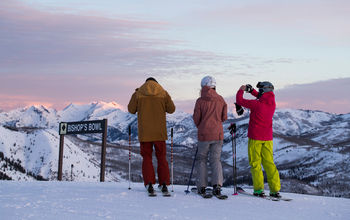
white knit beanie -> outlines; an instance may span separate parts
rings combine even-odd
[[[201,87],[208,86],[211,88],[215,88],[216,86],[216,81],[214,77],[210,76],[205,76],[201,81]]]

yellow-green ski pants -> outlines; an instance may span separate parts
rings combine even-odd
[[[280,179],[278,171],[274,163],[273,158],[273,141],[263,141],[248,139],[248,151],[249,163],[251,167],[251,171],[253,182],[254,190],[264,190],[264,178],[262,170],[262,165],[266,173],[268,184],[271,192],[279,192],[281,187],[280,184]]]

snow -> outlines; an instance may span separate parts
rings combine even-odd
[[[299,135],[306,132],[321,128],[323,127],[322,122],[326,122],[332,119],[336,115],[328,113],[319,111],[306,110],[284,109],[277,109],[274,116],[273,126],[275,131],[277,131],[291,135]]]
[[[58,113],[60,116],[60,121],[70,122],[71,121],[77,121],[86,120],[86,119],[93,111],[97,104],[98,103],[92,103],[84,105],[77,105],[72,103],[64,109]]]
[[[5,156],[13,158],[15,160],[20,160],[22,164],[21,164],[25,169],[43,177],[49,179],[53,177],[52,174],[57,172],[58,156],[58,144],[59,136],[57,130],[47,129],[37,129],[27,133],[12,131],[0,126],[0,152],[3,152]],[[100,168],[91,161],[90,157],[68,139],[64,141],[65,145],[63,166],[64,176],[70,176],[71,164],[74,164],[74,173],[73,178],[77,181],[95,181],[99,179]],[[25,179],[21,173],[17,172],[10,175],[15,180],[20,180]],[[107,173],[106,179],[109,180],[111,179]],[[5,146],[12,146],[10,148]]]
[[[39,105],[41,106],[29,106],[22,109],[17,109],[10,111],[7,113],[1,113],[0,116],[0,120],[1,124],[5,124],[14,127],[46,127],[53,126],[58,123],[56,114],[56,110],[44,107],[45,106]]]
[[[59,182],[55,181],[47,182],[0,181],[0,207],[1,219],[88,219],[116,219],[120,220],[129,219],[189,219],[193,220],[220,219],[256,219],[263,220],[280,219],[278,220],[303,219],[350,219],[350,200],[346,199],[283,193],[286,197],[294,199],[290,202],[281,201],[277,202],[242,195],[232,196],[233,188],[224,188],[222,192],[229,195],[228,200],[204,199],[192,193],[185,195],[186,186],[175,185],[171,198],[162,197],[159,192],[157,197],[148,197],[143,184],[133,182],[129,191],[127,182],[103,182]]]

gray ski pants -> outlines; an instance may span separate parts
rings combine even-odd
[[[198,149],[196,165],[197,180],[196,184],[198,188],[203,187],[208,187],[208,173],[207,168],[208,156],[209,154],[209,159],[211,170],[211,181],[212,185],[218,185],[222,186],[223,182],[223,174],[221,160],[221,156],[223,141],[203,141],[205,142],[198,141]]]

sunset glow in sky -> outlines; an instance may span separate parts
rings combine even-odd
[[[174,1],[154,0],[136,0],[132,1],[108,0],[0,0],[0,109],[7,110],[34,104],[42,104],[46,106],[61,109],[70,103],[89,103],[95,101],[116,102],[126,107],[134,90],[142,84],[148,76],[153,76],[167,90],[174,100],[179,110],[191,112],[200,89],[200,79],[207,75],[213,75],[217,81],[217,90],[232,107],[236,92],[242,84],[256,85],[258,81],[269,81],[274,84],[278,108],[295,108],[319,110],[335,113],[350,113],[350,0],[297,0],[293,1],[277,0],[273,1],[249,0],[244,1],[226,0],[221,1],[201,0]]]

